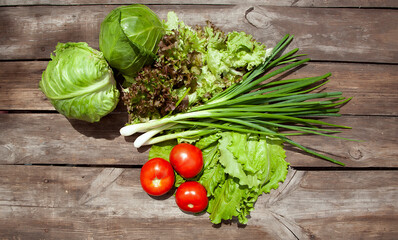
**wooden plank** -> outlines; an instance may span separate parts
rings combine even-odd
[[[398,83],[396,80],[398,76],[398,65],[364,64],[334,63],[318,63],[310,62],[308,65],[293,72],[289,76],[284,75],[283,78],[295,78],[321,75],[328,72],[332,74],[328,82],[322,90],[331,92],[336,91],[342,92],[345,97],[354,97],[349,103],[342,107],[340,113],[352,115],[383,115],[398,116],[398,97],[397,93],[398,87]]]
[[[171,192],[168,196],[158,199],[151,198],[141,189],[139,181],[139,169],[109,168],[83,168],[36,166],[3,166],[0,171],[0,238],[5,239],[121,239],[134,237],[136,239],[262,239],[331,239],[332,235],[334,239],[393,239],[398,232],[396,227],[398,223],[398,184],[398,174],[394,171],[342,171],[310,172],[290,170],[287,180],[275,191],[259,197],[247,225],[241,227],[235,221],[214,226],[209,222],[207,213],[197,216],[186,214],[180,211],[176,205]]]
[[[0,114],[2,131],[1,132],[1,160],[2,164],[36,163],[71,164],[139,164],[145,162],[146,154],[141,154],[133,146],[130,138],[126,140],[120,136],[119,131],[120,127],[124,125],[127,120],[127,115],[117,114],[112,114],[106,117],[99,123],[88,124],[84,122],[76,120],[68,120],[58,114]],[[11,133],[13,136],[6,136]],[[142,149],[139,151],[146,151]]]
[[[298,8],[273,6],[265,7],[251,7],[240,5],[233,6],[223,5],[153,5],[149,6],[164,20],[167,12],[173,10],[189,25],[204,24],[206,20],[210,20],[225,31],[245,31],[251,34],[258,40],[272,47],[286,33],[294,34],[296,39],[292,46],[301,48],[306,53],[316,60],[368,62],[398,63],[398,52],[396,48],[396,41],[398,34],[395,24],[398,20],[398,16],[394,10],[386,9],[316,8]],[[57,42],[80,41],[88,42],[91,47],[98,48],[98,39],[100,24],[104,18],[115,6],[109,5],[102,6],[94,5],[85,5],[83,6],[43,6],[0,8],[0,30],[3,34],[0,44],[0,60],[25,59],[48,59]]]
[[[0,110],[8,111],[11,110],[35,110],[33,111],[41,110],[56,111],[49,101],[39,88],[39,83],[41,79],[43,71],[47,68],[48,61],[13,61],[0,62]],[[118,107],[113,111],[120,112],[127,112],[121,100],[120,101]]]
[[[304,172],[298,171],[289,173],[291,177],[287,179],[288,183],[281,186],[276,193],[270,195],[266,202],[265,206],[271,206],[270,210],[277,219],[293,230],[294,235],[299,239],[321,239],[395,239],[396,227],[398,220],[398,213],[396,209],[396,204],[398,186],[396,181],[398,176],[396,171],[350,171]],[[259,210],[252,214],[253,219],[263,212]],[[373,204],[380,206],[374,208]]]
[[[327,91],[342,91],[346,97],[353,97],[352,101],[341,109],[341,114],[360,115],[389,115],[394,116],[398,115],[398,97],[396,93],[398,88],[397,75],[398,69],[398,65],[362,64],[336,63],[318,63],[312,62],[307,66],[299,69],[287,75],[283,75],[283,79],[303,77],[316,76],[331,72],[330,82],[325,85]],[[0,110],[55,110],[38,87],[41,75],[47,65],[47,61],[20,61],[16,62],[0,62]],[[126,111],[121,100],[116,112],[124,112]]]
[[[361,117],[353,116],[345,116],[340,118],[326,119],[329,123],[339,124],[352,127],[352,129],[344,131],[340,134],[336,134],[336,136],[359,140],[362,142],[355,142],[315,136],[298,136],[292,137],[292,139],[315,151],[324,153],[344,163],[349,167],[397,167],[396,163],[398,151],[398,117],[373,117],[365,116]],[[286,146],[287,154],[287,160],[291,162],[294,167],[303,167],[330,166],[328,162],[320,160],[312,156],[309,156],[296,149],[294,149],[290,146]]]
[[[114,113],[107,116],[100,122],[92,124],[80,121],[69,120],[58,114],[0,114],[0,160],[0,164],[30,164],[34,163],[47,164],[96,164],[139,165],[144,163],[147,159],[148,147],[137,149],[133,148],[133,142],[136,136],[128,137],[119,136],[119,130],[125,123],[126,115]],[[366,116],[345,116],[328,120],[330,122],[353,127],[336,136],[340,136],[360,140],[364,142],[352,142],[319,136],[308,136],[291,138],[303,145],[332,155],[335,159],[346,163],[348,167],[398,167],[396,157],[398,153],[398,117]],[[330,163],[308,155],[287,145],[287,160],[294,167],[303,167],[308,166],[313,167],[336,166]]]
[[[387,8],[398,8],[398,3],[394,0],[353,0],[349,1],[335,0],[324,1],[304,0],[298,0],[294,1],[290,0],[280,0],[276,1],[272,0],[264,0],[260,1],[256,0],[248,0],[243,4],[253,4],[258,5],[258,4],[270,6],[284,6],[307,7],[355,7],[362,8],[366,7]],[[14,6],[37,5],[96,5],[100,4],[115,5],[119,5],[122,3],[117,0],[64,0],[60,1],[42,0],[32,0],[28,1],[24,0],[0,0],[0,6]],[[143,1],[125,0],[122,4],[132,4],[136,3],[145,4],[206,4],[210,5],[223,4],[242,4],[242,1],[236,0],[199,0],[201,1],[193,0],[167,0],[169,1],[159,0]]]
[[[55,110],[51,103],[39,89],[39,82],[41,79],[42,73],[45,69],[48,63],[47,61],[26,61],[22,62],[0,62],[0,110]]]

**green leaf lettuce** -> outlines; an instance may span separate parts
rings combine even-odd
[[[268,193],[273,189],[278,188],[280,182],[285,180],[288,170],[288,164],[285,160],[285,152],[280,139],[260,136],[252,134],[245,134],[234,132],[224,132],[206,136],[200,139],[194,144],[202,150],[204,159],[204,169],[201,175],[196,178],[207,190],[209,201],[207,211],[210,215],[211,222],[217,224],[224,220],[229,220],[236,218],[243,224],[247,224],[247,217],[254,208],[254,205],[260,195],[264,193]],[[178,141],[170,141],[166,143],[153,145],[149,153],[149,158],[162,156],[167,159],[172,148]],[[179,186],[184,180],[181,176],[175,185]]]

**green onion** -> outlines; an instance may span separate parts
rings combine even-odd
[[[160,119],[125,126],[119,131],[122,135],[127,136],[139,132],[146,132],[136,139],[134,146],[139,147],[143,145],[153,144],[177,138],[194,138],[222,131],[233,131],[278,137],[284,141],[313,155],[340,165],[344,164],[329,157],[311,150],[288,138],[293,135],[312,134],[346,140],[353,140],[332,135],[341,131],[321,128],[325,126],[336,128],[350,128],[350,127],[329,123],[315,118],[329,116],[337,116],[341,106],[351,100],[342,96],[342,92],[324,92],[310,93],[328,82],[327,78],[331,76],[330,72],[320,76],[294,79],[278,80],[271,80],[277,76],[283,74],[308,62],[310,58],[296,60],[304,54],[296,55],[298,48],[294,49],[285,54],[280,54],[294,38],[287,34],[273,49],[271,56],[264,60],[264,63],[253,70],[245,74],[240,82],[233,85],[213,97],[202,105],[194,106],[184,113],[170,114]],[[287,130],[292,132],[285,133],[277,130]]]

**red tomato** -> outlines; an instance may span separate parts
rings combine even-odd
[[[141,170],[140,177],[141,184],[144,191],[153,196],[158,196],[162,195],[166,193],[173,187],[175,179],[174,171],[170,163],[164,159],[160,158],[153,158],[144,164]]]
[[[177,205],[181,210],[194,213],[197,213],[205,210],[208,204],[207,192],[204,186],[198,182],[194,181],[187,181],[180,185],[177,189],[175,196]]]
[[[185,178],[192,178],[199,174],[203,167],[203,156],[201,150],[195,146],[187,143],[182,143],[175,146],[172,150],[170,154],[170,161],[175,171]]]

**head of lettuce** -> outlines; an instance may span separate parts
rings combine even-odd
[[[41,90],[51,102],[56,110],[68,118],[83,120],[89,122],[98,122],[104,116],[114,110],[119,100],[120,93],[116,87],[116,82],[114,78],[112,70],[103,56],[101,52],[90,47],[84,42],[75,43],[70,42],[68,43],[60,43],[56,46],[55,55],[51,55],[51,59],[42,75],[42,78],[39,84]]]
[[[151,64],[156,57],[159,43],[165,32],[163,23],[153,11],[144,5],[138,4],[131,4],[133,5],[123,6],[113,9],[106,17],[101,24],[99,40],[99,47],[104,56],[109,63],[111,67],[124,77],[125,81],[123,85],[128,86],[134,82],[134,78],[144,65]]]

